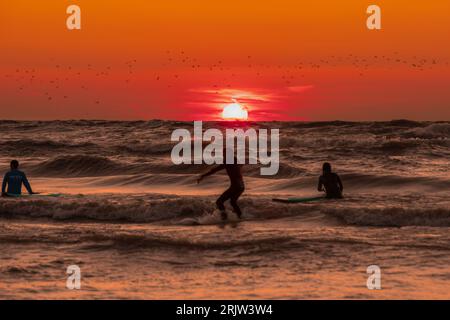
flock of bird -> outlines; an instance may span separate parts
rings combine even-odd
[[[277,77],[281,84],[288,86],[292,85],[299,80],[303,80],[313,73],[343,66],[349,67],[354,70],[356,76],[362,77],[374,67],[381,67],[394,68],[400,66],[406,67],[416,71],[423,71],[434,68],[438,63],[437,59],[414,56],[407,58],[402,57],[398,52],[388,55],[375,55],[368,57],[362,57],[351,54],[345,55],[332,55],[327,58],[318,59],[314,61],[307,61],[303,60],[289,66],[285,65],[263,64],[255,62],[252,56],[248,55],[244,57],[245,63],[238,67],[227,65],[224,60],[218,60],[212,63],[202,63],[196,58],[187,55],[185,51],[174,52],[167,50],[162,62],[152,70],[153,80],[161,83],[169,88],[176,84],[174,83],[191,72],[209,72],[216,75],[211,77],[211,88],[217,89],[222,88],[232,88],[234,83],[242,76],[263,77],[267,70],[270,77]],[[95,89],[91,88],[89,78],[100,83],[114,73],[115,69],[121,72],[119,77],[126,87],[131,84],[137,71],[147,71],[148,67],[139,67],[137,58],[126,61],[122,66],[114,68],[112,66],[94,67],[91,63],[82,68],[57,64],[51,59],[53,72],[60,76],[49,78],[45,76],[41,77],[38,68],[16,68],[15,72],[4,74],[5,78],[16,85],[18,91],[23,91],[31,86],[39,86],[40,94],[50,102],[58,98],[66,100],[70,98],[69,93],[75,88],[85,92],[91,91],[95,95]],[[92,104],[101,104],[101,98],[93,98]],[[216,73],[222,78],[219,82]],[[207,73],[203,73],[202,77],[207,77]],[[444,64],[448,66],[448,61]],[[173,71],[178,69],[178,73]]]

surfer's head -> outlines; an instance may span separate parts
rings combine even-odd
[[[12,160],[10,164],[11,168],[11,169],[16,170],[14,169],[18,169],[19,165],[19,162],[16,160]]]
[[[327,162],[326,161],[323,165],[323,173],[331,173],[331,164]]]

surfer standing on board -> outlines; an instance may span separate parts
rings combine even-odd
[[[230,199],[230,203],[233,208],[233,210],[240,219],[242,215],[242,213],[237,203],[237,201],[244,191],[245,187],[242,175],[241,170],[242,165],[236,163],[238,159],[234,158],[233,164],[222,164],[199,176],[197,183],[200,183],[204,178],[224,169],[225,169],[230,180],[231,185],[216,201],[217,208],[221,211],[221,216],[223,220],[227,220],[227,214],[225,210],[224,202]],[[226,158],[225,151],[224,152],[224,158]]]
[[[318,187],[318,191],[326,191],[326,198],[342,198],[343,185],[340,178],[336,173],[332,172],[331,164],[327,162],[323,164],[323,174],[319,178]]]
[[[29,194],[34,194],[26,176],[24,172],[18,170],[19,164],[18,160],[13,160],[10,164],[11,170],[6,173],[3,180],[2,187],[2,196],[10,196],[21,195],[22,188],[22,184],[25,186]],[[8,187],[7,189],[6,191],[6,187]]]

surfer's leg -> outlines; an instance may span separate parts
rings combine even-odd
[[[224,202],[230,199],[230,193],[229,189],[225,191],[216,201],[217,208],[222,211],[226,210],[225,209]]]
[[[217,199],[216,203],[217,207],[221,212],[221,216],[223,220],[225,220],[227,219],[227,215],[225,209],[224,202],[231,198],[231,188],[229,188]]]
[[[242,213],[239,206],[238,207],[237,200],[231,200],[230,202],[232,206],[234,211],[238,217],[239,218],[241,218],[242,214]]]
[[[233,208],[234,212],[236,213],[239,218],[241,218],[242,214],[242,213],[239,206],[238,207],[237,201],[244,191],[244,189],[242,188],[237,189],[233,190],[233,193],[231,197],[230,198],[230,203]]]

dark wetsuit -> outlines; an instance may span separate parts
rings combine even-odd
[[[22,190],[22,183],[26,188],[27,190],[30,194],[33,193],[30,185],[25,174],[21,171],[17,170],[11,170],[5,174],[2,185],[2,194],[8,193],[6,194],[20,195]],[[6,191],[6,186],[8,186],[7,190]]]
[[[224,202],[229,199],[235,213],[241,218],[242,213],[237,203],[238,199],[244,191],[245,187],[243,179],[241,172],[241,165],[237,164],[222,164],[212,170],[209,174],[212,174],[221,170],[226,169],[227,174],[229,177],[231,185],[221,196],[217,199],[216,204],[219,210],[224,211],[225,209]]]
[[[325,189],[327,198],[342,198],[343,185],[338,175],[335,173],[329,172],[331,173],[326,173],[320,176],[318,186],[318,190],[321,191],[323,186]]]

